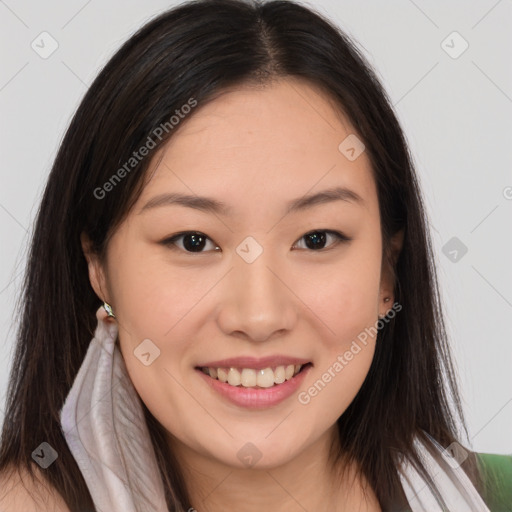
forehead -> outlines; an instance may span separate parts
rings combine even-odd
[[[370,161],[364,151],[355,159],[350,160],[343,151],[345,139],[356,135],[348,120],[341,115],[332,100],[312,85],[296,79],[284,79],[264,87],[241,86],[225,91],[211,102],[197,106],[164,147],[160,160],[156,159],[150,172],[152,177],[138,202],[144,201],[158,193],[176,191],[191,194],[214,196],[226,204],[246,203],[248,199],[267,204],[269,200],[284,201],[335,186],[347,187],[362,197],[367,206],[376,199]]]

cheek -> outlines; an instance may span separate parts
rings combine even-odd
[[[322,321],[322,335],[318,339],[322,346],[317,353],[318,357],[314,377],[312,376],[298,400],[314,417],[318,411],[324,417],[321,421],[327,424],[333,423],[342,415],[358,393],[367,375],[374,356],[377,331],[376,327],[378,318],[377,304],[379,288],[380,268],[380,260],[372,260],[359,259],[357,263],[348,265],[331,274],[330,279],[324,281],[322,292],[311,296],[311,307]]]
[[[179,430],[182,420],[181,415],[177,416],[174,411],[183,411],[196,404],[190,400],[188,380],[184,377],[182,365],[186,355],[187,347],[186,338],[174,337],[170,336],[164,341],[163,337],[139,335],[135,332],[131,333],[131,338],[122,337],[120,333],[121,350],[130,379],[141,400],[157,420],[171,430]],[[144,339],[142,343],[137,339]],[[197,415],[202,411],[196,411]],[[139,347],[144,347],[143,351]],[[137,338],[136,342],[132,341]]]
[[[119,322],[125,338],[130,341],[126,344],[134,346],[145,338],[149,338],[163,346],[190,318],[206,293],[222,276],[225,271],[221,269],[215,270],[206,266],[202,268],[198,265],[182,266],[170,263],[165,257],[165,252],[146,246],[139,247],[135,241],[126,254],[116,259],[119,263],[111,272],[111,287],[114,292],[113,296]],[[180,352],[179,344],[172,350]]]
[[[190,347],[189,336],[185,335],[188,320],[205,290],[205,283],[191,278],[183,269],[174,268],[137,251],[136,244],[132,244],[126,256],[116,259],[119,263],[111,273],[112,288],[115,292],[114,299],[122,355],[132,382],[141,399],[157,419],[172,424],[172,419],[158,416],[169,412],[169,404],[178,405],[183,398],[183,391],[180,385],[183,367],[187,362],[187,354]]]
[[[357,394],[367,375],[373,359],[377,332],[375,328],[378,317],[378,299],[380,279],[380,244],[369,242],[360,244],[357,250],[352,253],[331,269],[329,277],[318,281],[324,284],[315,293],[310,295],[311,305],[324,325],[328,326],[321,338],[322,348],[315,378],[309,382],[299,402],[305,406],[327,415],[326,420],[334,423],[344,412]]]
[[[355,338],[367,328],[374,325],[377,319],[381,261],[380,256],[380,246],[375,243],[366,243],[360,241],[355,247],[340,255],[339,261],[331,264],[311,269],[297,293],[323,326],[321,339],[324,340],[325,346],[333,350],[342,350]]]

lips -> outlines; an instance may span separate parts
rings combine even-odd
[[[198,373],[210,388],[233,403],[243,407],[260,409],[275,405],[289,397],[300,385],[313,364],[305,359],[278,355],[263,358],[241,357],[205,362],[196,367]]]

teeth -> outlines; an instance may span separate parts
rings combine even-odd
[[[228,373],[226,369],[222,368],[218,368],[217,371],[217,378],[222,382],[226,383],[228,380]]]
[[[246,368],[240,370],[236,368],[201,368],[201,370],[212,378],[236,387],[239,386],[249,388],[257,386],[261,388],[268,388],[289,380],[301,370],[302,365],[293,365],[291,364],[286,366],[282,365],[273,369],[269,367],[267,368],[258,370]]]
[[[250,369],[243,369],[241,373],[241,385],[245,387],[252,387],[256,386],[257,382],[257,379],[256,370]]]
[[[272,369],[270,368],[264,368],[266,369],[262,369],[257,372],[257,385],[260,387],[265,388],[272,387],[274,384],[274,373]]]
[[[278,366],[274,372],[274,379],[276,384],[280,384],[284,382],[286,379],[285,374],[286,376],[285,367],[283,366]]]
[[[233,386],[239,386],[241,383],[241,375],[239,371],[234,368],[230,368],[228,372],[228,383]]]

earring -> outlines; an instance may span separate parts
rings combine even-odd
[[[109,317],[116,318],[114,314],[111,306],[106,302],[104,302],[103,305],[103,307],[107,313]]]

